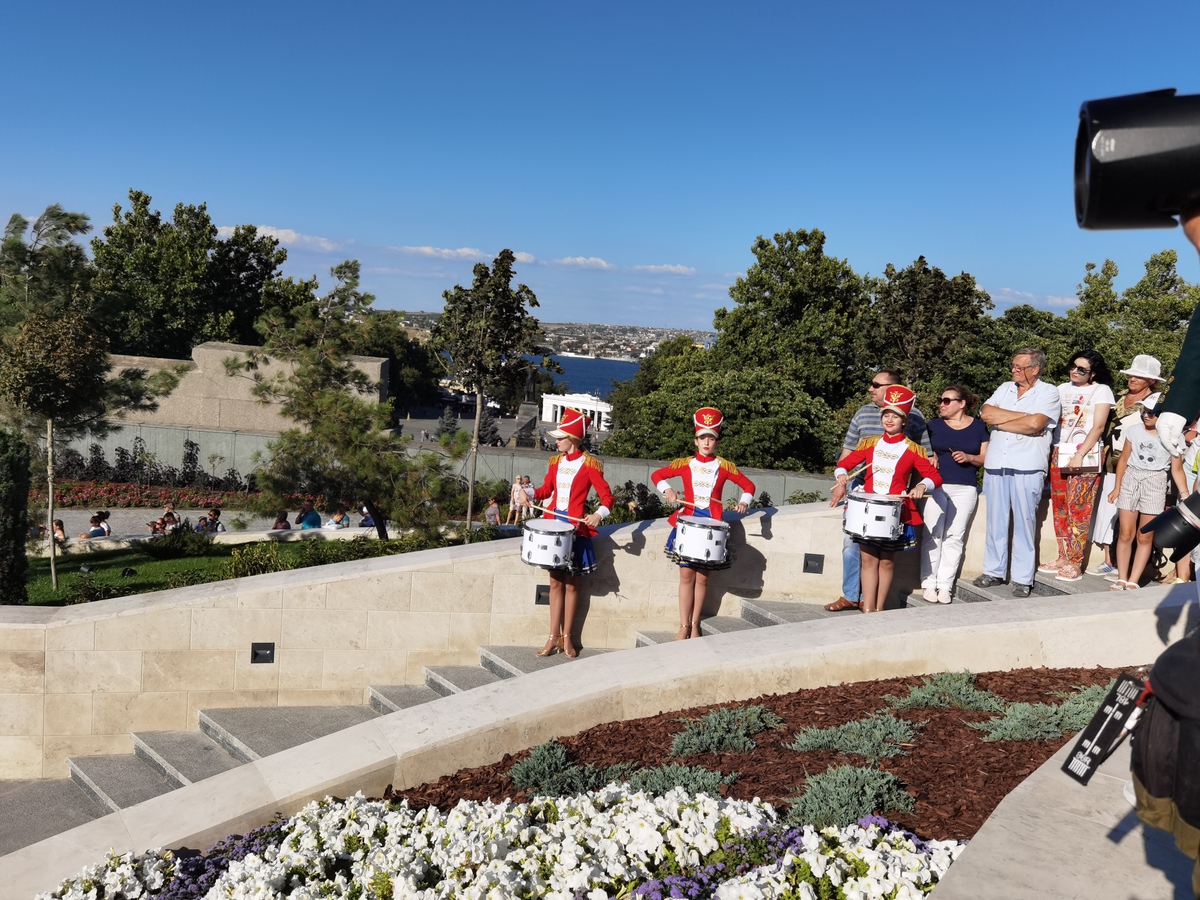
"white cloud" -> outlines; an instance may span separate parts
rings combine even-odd
[[[630,293],[653,295],[663,295],[667,292],[661,288],[656,288],[628,285],[620,289],[625,292]]]
[[[667,264],[665,265],[641,265],[632,267],[635,271],[658,274],[692,275],[695,274],[695,269],[691,267],[682,265]]]
[[[259,234],[275,238],[284,245],[294,247],[299,247],[326,252],[335,252],[338,248],[337,244],[323,237],[303,234],[291,229],[282,229],[264,225],[255,226]],[[235,227],[227,226],[219,226],[217,230],[218,236],[224,238],[232,236]]]
[[[533,264],[537,262],[536,257],[532,254],[524,252],[514,252],[514,258],[516,262],[527,264]]]
[[[1043,310],[1066,309],[1074,306],[1079,301],[1073,296],[1041,295],[1009,288],[1001,288],[988,291],[997,309],[1003,310],[1020,305],[1027,305]]]
[[[603,259],[595,257],[566,257],[554,261],[556,264],[573,267],[606,270],[614,268],[612,264]]]
[[[388,248],[394,251],[402,253],[441,259],[480,259],[487,255],[475,248],[440,248],[428,246],[401,246]]]

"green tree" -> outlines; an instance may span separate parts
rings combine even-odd
[[[32,224],[19,213],[12,214],[5,228],[0,248],[0,327],[15,325],[33,310],[65,309],[75,305],[80,297],[87,295],[93,269],[75,238],[88,232],[91,227],[87,214],[67,211],[59,204],[51,204]]]
[[[450,376],[475,395],[476,409],[472,437],[468,495],[467,540],[470,535],[469,523],[473,515],[477,455],[485,392],[500,395],[517,383],[524,384],[528,365],[525,355],[544,354],[538,320],[529,313],[529,308],[539,306],[532,289],[522,283],[513,288],[515,256],[511,250],[503,249],[490,267],[482,263],[475,264],[471,289],[458,285],[443,293],[444,309],[432,333],[432,345],[443,355]],[[543,365],[550,364],[544,357]]]
[[[886,360],[901,372],[904,383],[915,386],[921,383],[944,384],[954,371],[956,361],[966,347],[977,340],[981,321],[993,305],[987,293],[978,288],[973,277],[964,272],[950,279],[922,256],[908,266],[898,271],[891,263],[886,266],[883,278],[876,282],[870,314],[864,318],[864,336],[868,358]]]
[[[30,485],[30,456],[28,444],[19,432],[0,429],[0,582],[6,586],[1,603],[27,603],[26,585],[28,568],[26,545],[28,531],[28,497]],[[52,530],[48,534],[53,544]]]
[[[439,438],[448,435],[452,437],[459,431],[458,417],[452,406],[446,406],[440,418],[434,435]]]
[[[270,456],[258,475],[265,494],[264,505],[279,507],[285,498],[299,492],[325,496],[327,502],[350,506],[362,500],[375,522],[378,535],[386,539],[388,520],[431,537],[444,520],[440,512],[453,487],[437,454],[422,454],[410,460],[392,427],[391,402],[378,402],[380,388],[352,360],[370,330],[372,295],[360,291],[360,265],[352,259],[330,269],[335,283],[329,292],[286,310],[271,310],[258,321],[265,338],[264,346],[227,362],[229,373],[254,378],[254,393],[262,400],[280,402],[281,412],[299,424],[270,445]],[[281,364],[272,374],[263,374],[267,361]]]
[[[189,359],[194,345],[210,340],[257,344],[255,322],[266,308],[290,309],[310,295],[313,284],[282,279],[278,272],[287,255],[275,238],[259,234],[254,226],[238,226],[228,238],[220,239],[205,205],[177,205],[170,221],[152,207],[150,195],[131,189],[128,209],[114,205],[112,223],[91,243],[96,268],[95,289],[105,309],[114,351],[123,353]]]
[[[865,282],[846,262],[824,254],[825,235],[817,229],[777,233],[772,241],[759,236],[752,248],[756,261],[728,292],[737,305],[732,309],[718,308],[713,322],[719,334],[714,350],[718,368],[731,370],[743,366],[757,366],[789,376],[805,394],[822,397],[832,406],[839,406],[861,391],[861,378],[875,363],[860,354],[858,336],[870,304]]]
[[[485,408],[480,419],[479,441],[482,445],[489,446],[495,446],[500,439],[500,431],[497,422],[488,409]]]

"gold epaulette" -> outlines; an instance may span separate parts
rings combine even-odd
[[[601,460],[590,454],[585,454],[584,465],[593,468],[598,469],[602,474],[603,470],[603,464]]]
[[[668,468],[675,469],[684,469],[689,467],[690,463],[694,457],[682,457],[674,459],[669,465]]]
[[[922,457],[928,459],[929,457],[929,452],[925,449],[923,445],[917,443],[906,437],[909,448],[917,453]]]
[[[560,462],[563,458],[564,454],[559,453],[551,456],[549,460],[549,465],[554,465]]]
[[[737,466],[729,460],[719,457],[718,458],[719,464],[721,469],[732,474],[737,474],[738,470]]]
[[[864,450],[872,447],[879,442],[882,436],[878,435],[876,436],[868,437],[861,439],[856,448],[856,452]]]

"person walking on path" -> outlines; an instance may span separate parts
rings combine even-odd
[[[1046,365],[1045,353],[1038,348],[1026,347],[1015,351],[1010,369],[1013,377],[997,389],[981,409],[980,418],[992,429],[985,458],[983,492],[987,502],[984,571],[973,583],[986,588],[1003,583],[1011,575],[1013,597],[1028,597],[1031,593],[1037,565],[1035,535],[1037,511],[1047,474],[1054,427],[1060,417],[1061,403],[1057,388],[1039,379]],[[1011,565],[1009,542],[1010,521],[1012,530]]]
[[[888,387],[900,384],[901,375],[896,369],[879,369],[869,383],[867,391],[872,401],[859,408],[851,419],[838,460],[839,465],[851,453],[859,449],[863,441],[883,434],[880,412],[885,402],[885,392]],[[825,610],[834,612],[859,608],[861,557],[858,547],[848,536],[844,536],[842,552],[842,593],[838,599],[825,605]],[[914,406],[908,415],[904,433],[912,441],[919,444],[932,455],[924,415]],[[835,485],[831,492],[831,508],[842,504],[852,483],[845,485]]]

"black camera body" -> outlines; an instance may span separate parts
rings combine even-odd
[[[1089,101],[1081,105],[1074,160],[1074,192],[1077,223],[1083,229],[1173,228],[1177,223],[1175,218],[1181,211],[1200,207],[1200,95],[1177,96],[1174,88]]]

